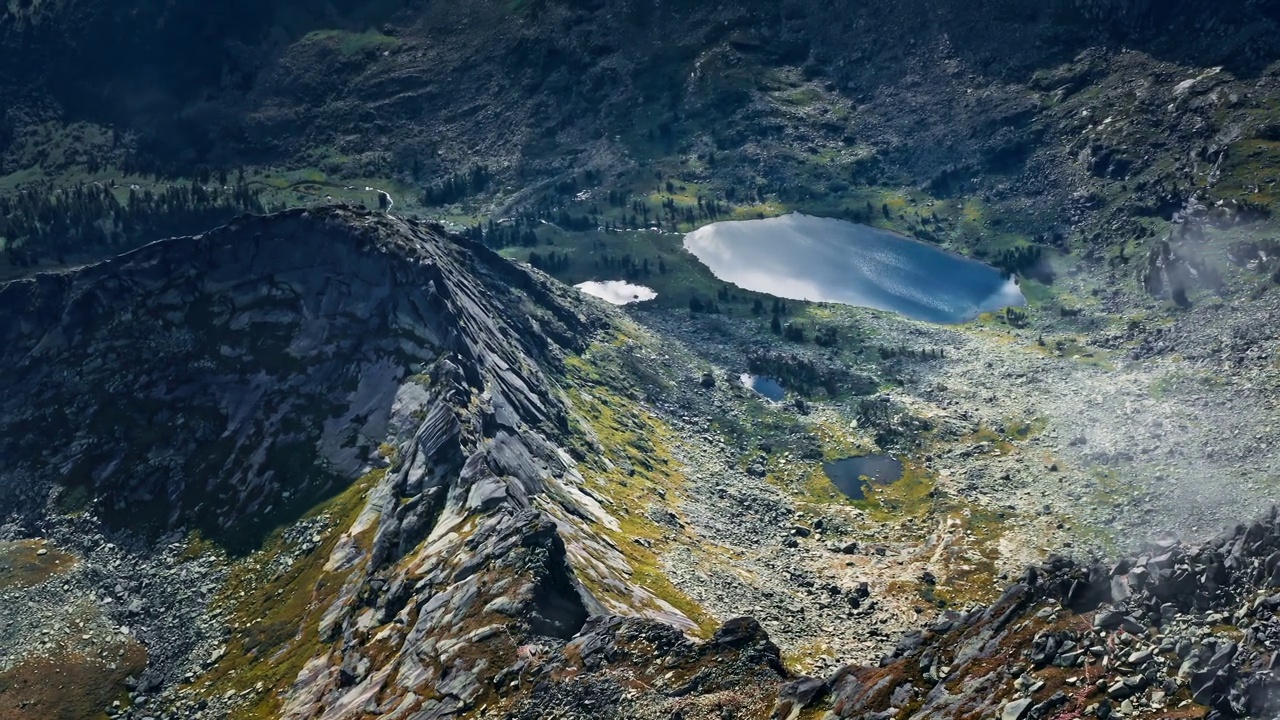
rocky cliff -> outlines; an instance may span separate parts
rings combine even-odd
[[[303,537],[270,579],[232,574],[235,597],[212,598],[205,609],[232,624],[219,655],[250,663],[290,657],[302,666],[269,710],[287,717],[350,717],[370,713],[446,718],[473,710],[496,692],[493,677],[540,639],[565,642],[606,609],[584,584],[605,589],[612,611],[656,618],[686,629],[694,624],[673,607],[628,581],[627,561],[601,531],[619,524],[588,492],[567,447],[576,430],[557,383],[566,355],[579,351],[608,318],[567,290],[437,228],[340,208],[247,218],[201,236],[159,242],[100,265],[15,282],[0,288],[4,356],[1,499],[9,537],[22,537],[48,525],[50,514],[88,514],[125,541],[172,531],[196,531],[215,552],[235,556],[261,547],[274,527],[292,525],[318,504],[331,512],[317,521],[330,536]],[[286,598],[276,641],[236,630],[233,617],[260,588],[290,571],[320,578],[302,597]],[[171,685],[180,670],[160,668],[153,686]],[[346,517],[331,508],[350,499]]]
[[[1268,517],[1235,527],[1203,545],[1164,540],[1108,565],[1078,563],[1058,557],[1031,568],[993,604],[967,612],[945,612],[934,625],[906,634],[878,666],[847,666],[826,677],[803,677],[785,682],[769,673],[773,657],[749,641],[751,621],[735,621],[699,651],[670,638],[643,646],[650,654],[634,650],[637,637],[661,637],[663,632],[626,623],[588,628],[563,651],[528,667],[535,677],[542,677],[520,717],[770,717],[776,720],[811,718],[850,720],[998,718],[1005,720],[1099,718],[1272,718],[1280,708],[1280,687],[1275,674],[1280,627],[1275,612],[1280,602],[1280,528],[1274,511]],[[707,667],[689,677],[689,658],[730,643],[729,636],[755,651],[732,656],[724,667],[738,673],[747,661],[758,676],[748,684],[725,684],[723,676]],[[755,704],[761,689],[778,700],[767,716]],[[680,681],[671,682],[672,672],[655,678],[656,668],[676,668]]]
[[[24,495],[20,510],[34,511],[55,477],[64,497],[90,498],[122,523],[167,528],[190,524],[229,542],[284,517],[339,489],[377,459],[382,443],[409,440],[420,423],[412,416],[483,395],[490,436],[534,426],[548,433],[565,428],[566,418],[537,365],[573,350],[598,319],[548,299],[549,290],[487,251],[441,239],[440,231],[382,218],[334,210],[245,220],[203,236],[161,242],[100,265],[5,285],[1,331],[5,366],[3,440],[9,471],[27,479],[3,484],[6,492]],[[431,415],[441,443],[464,430]]]

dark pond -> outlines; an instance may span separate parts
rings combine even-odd
[[[775,218],[714,223],[686,235],[684,247],[709,267],[716,277],[745,289],[789,299],[835,303],[886,310],[919,320],[944,324],[967,322],[982,313],[1026,304],[1017,282],[988,265],[900,234],[840,220],[814,217],[797,213]]]
[[[886,486],[901,479],[904,469],[903,464],[894,457],[883,455],[870,455],[842,459],[825,463],[823,467],[825,473],[834,485],[844,494],[855,501],[865,499],[865,487],[868,482]]]
[[[783,400],[785,396],[785,391],[778,381],[768,377],[746,374],[742,374],[740,379],[743,386],[749,388],[768,399],[775,402],[779,402]]]

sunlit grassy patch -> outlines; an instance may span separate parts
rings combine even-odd
[[[940,503],[936,492],[937,478],[934,473],[913,460],[903,459],[903,476],[892,484],[868,483],[864,500],[855,501],[854,505],[865,511],[869,519],[881,522],[900,522],[906,519],[923,517],[938,507]]]
[[[307,661],[323,652],[326,647],[318,632],[318,616],[334,601],[347,576],[323,569],[341,534],[333,531],[314,549],[278,574],[272,572],[278,558],[289,551],[282,531],[276,530],[258,552],[236,563],[215,605],[227,610],[232,628],[225,656],[198,684],[198,689],[214,693],[249,691],[249,701],[235,712],[234,718],[278,718],[281,703],[279,692],[290,687]],[[380,469],[367,474],[342,493],[313,509],[307,517],[327,516],[335,527],[349,527],[363,507],[365,495],[386,473]],[[371,538],[357,538],[357,542],[367,546]]]
[[[660,525],[650,518],[650,510],[657,508],[674,513],[676,500],[686,481],[668,448],[673,433],[662,421],[631,399],[616,391],[605,370],[579,356],[567,359],[570,403],[590,434],[597,440],[602,455],[590,458],[580,466],[590,489],[607,500],[609,510],[619,522],[620,530],[596,528],[611,538],[630,566],[630,580],[678,610],[696,624],[703,635],[709,635],[718,624],[714,618],[669,581],[663,572],[661,554],[672,545],[671,529]],[[609,590],[591,586],[590,578],[583,580],[593,592],[608,594]],[[625,605],[632,598],[616,598]]]
[[[798,673],[804,673],[811,670],[813,661],[819,658],[831,658],[837,655],[829,642],[822,640],[812,640],[807,642],[796,645],[783,653],[783,662],[789,668]]]
[[[729,219],[738,220],[760,219],[779,216],[790,211],[784,204],[774,201],[766,201],[734,207],[732,215]]]

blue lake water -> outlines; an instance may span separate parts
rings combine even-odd
[[[842,459],[824,463],[824,472],[834,485],[849,498],[856,500],[865,499],[866,483],[886,485],[901,479],[904,469],[903,463],[897,459],[887,455],[869,455]]]
[[[1015,280],[980,262],[897,233],[835,219],[820,218],[796,213],[780,217],[757,220],[721,222],[706,226],[687,235],[683,246],[711,269],[715,276],[744,289],[788,299],[835,303],[886,310],[927,322],[950,324],[968,322],[982,313],[1027,303]]]
[[[785,397],[785,390],[780,383],[772,378],[747,374],[742,374],[740,379],[744,387],[749,388],[764,397],[774,402],[781,402]]]

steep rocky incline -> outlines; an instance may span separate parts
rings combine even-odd
[[[0,383],[0,490],[6,537],[19,539],[47,532],[68,548],[102,542],[77,533],[67,514],[100,519],[106,531],[145,556],[148,538],[162,531],[200,531],[190,553],[239,554],[266,544],[289,552],[257,553],[233,568],[222,592],[187,598],[211,618],[212,661],[204,661],[191,637],[152,637],[153,642],[192,648],[191,657],[151,671],[147,687],[160,690],[217,664],[201,687],[167,696],[185,713],[213,703],[215,716],[252,702],[271,714],[294,718],[388,716],[449,717],[481,707],[495,695],[494,675],[518,662],[538,639],[563,643],[606,610],[649,617],[686,630],[695,626],[682,612],[631,581],[627,559],[602,532],[620,525],[589,492],[565,446],[576,430],[557,384],[561,363],[610,322],[604,312],[567,289],[433,227],[339,208],[246,218],[204,235],[159,242],[95,267],[0,286],[0,356],[8,369]],[[250,681],[267,654],[288,682],[263,697],[264,683]],[[100,610],[123,626],[128,612],[107,598]],[[268,531],[292,524],[318,503],[323,510],[281,536]],[[262,556],[272,558],[261,576],[251,574]]]
[[[525,705],[538,707],[518,717],[770,717],[774,720],[850,720],[998,718],[1005,720],[1101,718],[1272,718],[1280,708],[1280,688],[1275,675],[1280,629],[1275,610],[1280,606],[1280,528],[1274,510],[1264,519],[1237,526],[1204,545],[1162,541],[1110,565],[1080,564],[1059,557],[1030,569],[993,604],[965,613],[949,611],[929,628],[907,634],[878,667],[848,666],[825,678],[802,677],[783,684],[771,713],[754,713],[761,685],[738,685],[718,694],[707,691],[724,687],[713,672],[689,673],[691,649],[633,624],[591,629],[568,647],[577,649],[531,663],[527,671],[544,678]],[[749,640],[751,621],[733,622],[739,646],[756,648],[733,657],[734,663],[750,662],[763,674],[771,657]],[[666,651],[656,658],[633,649],[641,638]],[[712,643],[724,642],[728,627]]]
[[[909,634],[880,669],[850,668],[825,681],[801,681],[788,688],[779,707],[823,706],[838,718],[869,717],[896,707],[905,718],[1001,717],[1005,719],[1099,717],[1273,717],[1280,708],[1280,689],[1275,676],[1280,628],[1275,612],[1280,603],[1280,528],[1274,508],[1265,518],[1235,527],[1204,544],[1185,545],[1173,540],[1154,543],[1138,555],[1121,558],[1112,565],[1084,565],[1058,558],[1031,569],[991,607],[965,615],[951,614],[925,632]]]
[[[373,460],[388,435],[411,433],[411,405],[428,406],[428,396],[447,396],[455,405],[492,390],[490,435],[528,425],[548,431],[564,426],[565,414],[553,400],[536,360],[552,361],[557,339],[569,352],[594,319],[551,301],[532,308],[549,291],[489,252],[441,239],[437,231],[396,221],[332,210],[244,220],[203,236],[161,242],[80,272],[45,275],[0,287],[0,356],[5,366],[0,442],[6,459],[5,508],[22,516],[38,510],[52,480],[64,487],[63,500],[92,501],[115,520],[168,528],[187,523],[219,536],[241,535],[331,494]],[[407,381],[414,374],[460,385]],[[527,291],[535,301],[516,300]]]

